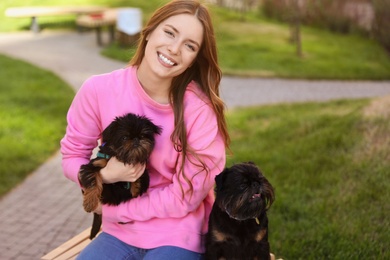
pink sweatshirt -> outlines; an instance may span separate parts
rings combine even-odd
[[[179,169],[175,167],[175,163],[180,154],[174,150],[170,137],[174,127],[174,114],[171,106],[157,103],[148,96],[141,86],[136,75],[136,68],[130,67],[89,78],[83,85],[74,99],[67,116],[68,124],[65,137],[61,140],[61,151],[63,156],[62,165],[65,176],[78,184],[78,174],[80,166],[89,162],[93,150],[97,145],[101,133],[112,121],[117,116],[121,116],[129,112],[146,116],[163,129],[162,134],[156,137],[156,144],[147,166],[150,176],[150,185],[146,194],[116,206],[103,205],[103,230],[125,242],[134,246],[147,249],[167,245],[176,246],[200,253],[204,252],[204,235],[207,231],[208,220],[214,199],[213,188],[215,176],[222,171],[225,164],[225,148],[223,140],[218,130],[216,117],[210,105],[208,100],[195,83],[190,83],[187,88],[184,100],[184,115],[187,132],[188,143],[206,164],[209,170],[208,175],[203,171],[199,173],[199,168],[190,162],[191,158],[185,162],[185,172],[188,178],[192,180],[193,193],[189,193],[189,185],[175,174]],[[185,192],[183,197],[180,183]]]

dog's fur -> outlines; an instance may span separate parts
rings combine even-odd
[[[275,199],[274,190],[272,186],[256,166],[256,165],[250,162],[248,163],[240,163],[226,169],[216,176],[216,200],[211,211],[209,223],[209,229],[206,239],[206,259],[222,259],[257,260],[270,259],[270,248],[268,240],[268,224],[267,211]]]
[[[88,212],[95,210],[100,200],[101,204],[117,205],[140,195],[146,191],[149,185],[149,177],[147,169],[137,181],[132,183],[124,182],[119,182],[111,184],[104,184],[100,174],[100,170],[105,167],[110,157],[115,157],[121,162],[128,164],[146,163],[155,145],[155,135],[161,133],[162,129],[151,122],[148,118],[130,113],[121,117],[117,117],[102,133],[102,144],[99,148],[99,152],[97,157],[93,159],[87,164],[81,166],[79,176],[79,180],[83,188],[83,208]],[[101,216],[95,213],[90,238],[92,239],[99,232],[101,224]]]

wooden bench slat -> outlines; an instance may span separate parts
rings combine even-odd
[[[76,256],[92,241],[88,239],[86,240],[85,240],[68,250],[62,254],[55,258],[53,259],[56,260],[68,260],[76,257]]]
[[[41,258],[41,259],[46,260],[55,259],[62,254],[67,251],[71,249],[79,244],[85,242],[83,241],[87,241],[90,242],[89,237],[91,228],[88,228],[82,232],[64,243]]]

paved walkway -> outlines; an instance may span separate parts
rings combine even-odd
[[[92,216],[83,212],[80,192],[77,186],[63,177],[60,165],[61,161],[61,154],[57,153],[33,173],[20,185],[7,195],[0,199],[0,259],[37,259],[91,225]],[[99,55],[99,49],[96,45],[95,35],[91,33],[80,34],[72,32],[43,32],[38,35],[34,35],[29,32],[10,34],[0,34],[0,53],[27,61],[46,69],[51,70],[77,90],[85,79],[91,75],[110,71],[125,66],[125,63],[109,60]],[[271,79],[248,79],[224,77],[221,86],[221,92],[230,110],[235,107],[272,103],[310,101],[323,101],[342,98],[376,97],[390,94],[390,82],[356,82],[291,80]]]

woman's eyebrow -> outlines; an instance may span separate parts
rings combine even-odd
[[[166,26],[171,28],[174,32],[180,34],[180,33],[173,25],[167,24],[166,25]],[[189,41],[198,46],[198,48],[200,48],[200,44],[194,40],[190,39],[188,39]]]

